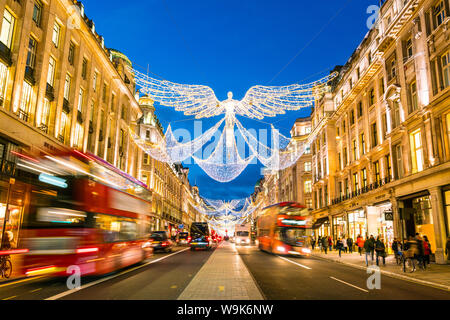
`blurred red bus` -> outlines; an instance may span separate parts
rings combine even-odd
[[[29,276],[46,274],[67,275],[66,271],[69,266],[78,266],[82,275],[93,275],[104,274],[143,261],[154,252],[148,241],[150,226],[151,194],[146,185],[114,167],[94,155],[74,151],[66,154],[53,155],[35,159],[29,157],[19,158],[19,168],[29,172],[30,194],[25,211],[20,246],[30,250],[23,258],[23,273]]]
[[[307,256],[311,253],[310,244],[310,237],[312,232],[311,219],[308,217],[309,209],[300,204],[292,202],[284,202],[264,208],[261,215],[257,219],[256,223],[257,227],[257,237],[260,250],[283,255],[302,255]]]

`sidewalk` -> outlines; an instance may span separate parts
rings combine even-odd
[[[438,265],[432,262],[425,271],[418,268],[413,273],[403,272],[402,266],[397,266],[394,255],[389,255],[386,259],[386,266],[382,266],[382,259],[380,259],[380,267],[381,273],[392,277],[436,287],[450,291],[450,265]],[[325,259],[340,263],[357,268],[367,270],[364,252],[361,257],[358,252],[350,254],[342,252],[342,256],[340,259],[338,252],[334,250],[325,254],[316,248],[313,252],[312,256],[323,259]],[[373,265],[376,265],[376,255],[374,255]],[[371,265],[370,256],[369,258],[369,266]]]
[[[222,242],[186,288],[178,298],[178,300],[264,300],[252,277],[234,247],[227,242]]]

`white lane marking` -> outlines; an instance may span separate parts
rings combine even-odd
[[[311,270],[312,268],[306,266],[299,263],[295,262],[283,257],[279,256],[278,256],[279,258],[289,262],[296,265],[306,269]]]
[[[369,293],[369,291],[356,286],[352,284],[346,282],[342,280],[332,277],[329,277],[332,279],[345,284],[354,288],[360,290],[364,292]]]
[[[87,288],[98,284],[112,279],[128,273],[144,267],[151,264],[155,263],[170,257],[171,256],[178,254],[187,250],[190,248],[186,248],[155,260],[149,262],[144,264],[122,272],[116,275],[113,275],[84,285],[77,289],[72,289],[61,293],[51,297],[44,299],[47,300],[56,300],[71,294]]]

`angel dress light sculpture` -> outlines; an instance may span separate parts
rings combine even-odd
[[[287,111],[293,111],[312,106],[316,98],[328,90],[328,82],[336,77],[334,73],[319,80],[308,84],[295,84],[287,86],[272,87],[266,86],[255,86],[250,88],[242,100],[234,100],[232,92],[228,92],[228,100],[219,101],[210,87],[199,85],[186,85],[153,78],[143,74],[133,69],[136,81],[142,92],[161,105],[174,108],[188,116],[193,116],[197,119],[207,118],[224,115],[223,119],[201,136],[186,143],[179,143],[173,134],[170,126],[166,131],[164,143],[157,146],[150,146],[133,133],[136,142],[144,151],[157,160],[168,162],[181,162],[191,157],[213,179],[220,182],[228,182],[236,179],[249,164],[256,158],[269,170],[282,170],[294,164],[303,153],[308,143],[298,142],[281,134],[272,126],[272,147],[263,144],[238,121],[236,115],[258,120],[283,114]],[[201,159],[193,155],[208,143],[225,121],[224,129],[213,152],[205,159]],[[241,157],[236,141],[236,134],[240,134],[251,152],[248,157]]]

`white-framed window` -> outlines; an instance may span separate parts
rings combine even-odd
[[[35,1],[34,5],[33,12],[32,20],[35,22],[36,26],[40,27],[42,12],[42,5],[39,1]]]
[[[417,86],[416,81],[415,81],[410,84],[411,108],[410,112],[412,112],[418,109],[418,103]]]
[[[411,37],[406,40],[405,45],[406,57],[404,58],[408,59],[412,57],[413,56],[413,52],[412,37]]]
[[[312,167],[311,162],[305,162],[305,166],[304,170],[307,172],[311,172],[312,171]]]
[[[433,12],[433,16],[436,28],[441,25],[444,21],[446,16],[445,12],[445,8],[444,1],[442,0],[435,6]]]
[[[68,114],[63,111],[61,114],[60,132],[60,135],[65,138],[66,131],[69,120],[68,122]]]
[[[60,39],[60,36],[61,28],[59,24],[55,22],[54,25],[53,30],[52,41],[56,48],[58,48]]]
[[[311,148],[312,147],[308,146],[306,147],[305,148],[305,152],[303,153],[307,154],[310,154],[311,152]]]
[[[64,97],[68,102],[69,100],[71,84],[71,77],[68,73],[66,76],[64,88]]]
[[[312,181],[310,180],[306,180],[304,183],[304,189],[305,191],[303,192],[307,193],[311,193],[312,191]]]
[[[10,49],[11,49],[16,19],[15,18],[7,9],[5,9],[3,18],[2,29],[0,35],[0,41],[4,44]]]
[[[33,89],[31,85],[27,82],[25,81],[23,82],[22,97],[20,106],[20,110],[24,112],[26,114],[28,114],[31,109],[32,99],[33,93]]]
[[[82,112],[83,101],[84,97],[84,90],[81,88],[80,87],[79,96],[77,110],[80,112]]]
[[[37,41],[32,37],[30,37],[29,41],[27,57],[26,66],[31,68],[34,69],[35,65],[36,56],[37,46]]]
[[[97,84],[98,73],[96,72],[94,72],[93,81],[93,91],[96,92]]]
[[[446,53],[441,56],[441,62],[442,70],[443,82],[444,88],[448,88],[446,87],[450,86],[450,51],[447,51]]]
[[[47,126],[48,126],[49,122],[50,114],[50,107],[51,109],[50,101],[46,98],[45,97],[44,101],[42,113],[41,118],[41,123]]]
[[[6,92],[7,85],[9,73],[8,67],[4,64],[0,62],[0,99],[3,100],[4,100]]]
[[[75,147],[82,147],[83,143],[84,130],[82,125],[81,124],[77,122],[76,125],[75,129],[74,140],[73,142]]]
[[[48,75],[47,79],[47,83],[51,86],[55,85],[54,84],[54,79],[56,66],[56,62],[54,58],[50,56],[49,61]]]
[[[411,158],[412,156],[412,173],[416,173],[420,172],[424,170],[424,160],[423,151],[422,138],[420,129],[418,129],[410,134]]]

